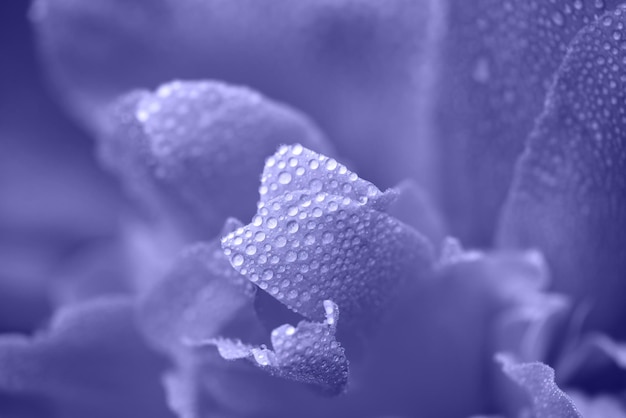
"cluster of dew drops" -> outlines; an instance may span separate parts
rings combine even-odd
[[[342,251],[357,248],[362,244],[358,232],[369,226],[369,221],[345,210],[349,206],[356,204],[363,205],[382,194],[375,186],[362,180],[334,159],[309,151],[298,144],[290,147],[282,146],[276,155],[267,159],[261,187],[257,214],[248,226],[240,228],[224,237],[222,241],[225,255],[229,257],[232,265],[254,283],[280,300],[292,301],[297,306],[310,301],[313,294],[320,293],[320,284],[313,284],[304,291],[299,291],[305,274],[315,271],[323,275],[337,268],[337,260],[346,258]],[[293,274],[294,270],[286,268],[291,264],[296,265],[297,273]]]

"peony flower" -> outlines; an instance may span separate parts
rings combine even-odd
[[[189,1],[147,0],[131,4],[93,0],[34,0],[28,15],[34,38],[19,39],[8,51],[29,70],[0,69],[7,86],[2,103],[0,186],[0,415],[14,417],[515,417],[625,417],[626,259],[625,145],[626,6],[611,0],[498,1],[414,0]],[[36,68],[44,73],[49,90],[44,90]],[[25,57],[35,45],[39,61]]]

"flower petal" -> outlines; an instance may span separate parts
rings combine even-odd
[[[295,145],[290,147],[281,147],[275,155],[267,160],[260,190],[261,198],[257,214],[250,224],[224,237],[221,245],[234,268],[258,286],[295,311],[312,320],[322,320],[318,307],[324,300],[331,299],[340,306],[346,323],[366,322],[374,317],[402,285],[424,275],[431,268],[432,258],[429,242],[418,233],[380,210],[387,206],[392,196],[380,192],[375,186],[361,179],[335,160]]]
[[[585,326],[610,332],[617,336],[625,336],[626,307],[622,295],[626,293],[626,236],[622,233],[626,226],[626,183],[622,174],[626,168],[626,144],[623,134],[626,123],[624,118],[626,81],[622,75],[626,56],[621,39],[621,28],[626,22],[626,9],[619,7],[616,11],[608,13],[581,32],[574,41],[553,85],[544,111],[529,139],[528,148],[519,163],[516,180],[505,209],[500,234],[500,242],[507,247],[538,247],[543,251],[554,273],[554,288],[570,295],[577,300],[590,302],[592,308]]]
[[[68,307],[56,316],[50,330],[31,339],[7,335],[0,337],[0,392],[9,396],[25,396],[43,400],[48,404],[45,416],[84,417],[135,417],[139,416],[170,417],[159,382],[159,376],[165,366],[164,361],[146,348],[134,327],[130,301],[120,298],[110,298]],[[1,402],[0,412],[5,404]]]
[[[107,101],[127,90],[139,87],[149,88],[174,78],[213,78],[250,86],[270,96],[290,104],[312,116],[337,143],[340,152],[353,157],[361,170],[368,170],[374,180],[389,186],[404,178],[427,172],[433,160],[427,141],[427,116],[434,110],[425,106],[433,92],[433,73],[427,64],[437,55],[436,41],[443,28],[444,8],[439,0],[389,0],[381,3],[350,0],[257,1],[241,0],[226,2],[215,0],[182,4],[174,0],[155,2],[142,1],[130,7],[123,2],[102,0],[38,0],[32,14],[43,57],[59,90],[75,112],[89,119]],[[94,52],[94,45],[107,52],[106,56]]]
[[[408,179],[395,186],[393,190],[397,193],[397,199],[389,205],[388,213],[392,216],[412,227],[428,238],[433,244],[437,246],[441,244],[447,235],[447,226],[440,211],[429,194],[413,180]]]
[[[554,380],[554,370],[548,366],[539,362],[525,363],[518,363],[513,359],[506,355],[500,354],[497,358],[501,364],[503,372],[513,381],[529,393],[532,404],[532,416],[538,418],[582,418],[571,399],[557,386]]]
[[[244,344],[240,341],[223,339],[213,339],[192,343],[196,345],[212,345],[216,346],[221,356],[228,360],[247,359],[257,366],[271,374],[287,379],[320,387],[324,392],[330,395],[337,395],[343,392],[348,382],[348,361],[341,346],[335,339],[335,334],[339,312],[337,305],[330,301],[324,301],[324,308],[326,319],[323,323],[300,322],[296,327],[286,324],[274,329],[271,334],[271,338],[273,350],[268,349],[264,346],[256,347]]]
[[[525,142],[535,119],[541,112],[549,83],[566,53],[568,44],[580,29],[606,10],[614,8],[621,0],[582,1],[560,0],[530,2],[526,0],[501,1],[497,0],[481,0],[470,2],[463,0],[451,0],[449,7],[449,30],[444,42],[444,50],[441,64],[439,118],[437,125],[442,158],[440,175],[443,183],[444,209],[451,222],[451,230],[468,245],[486,245],[491,242],[498,212],[505,198],[512,179],[516,158],[522,153]]]
[[[623,400],[613,396],[587,396],[578,392],[570,392],[568,394],[576,405],[577,408],[585,418],[626,418],[626,406]]]
[[[236,336],[254,336],[261,328],[253,309],[253,286],[233,269],[232,269],[217,240],[207,244],[197,244],[186,247],[181,253],[165,277],[156,283],[142,299],[139,309],[140,325],[156,346],[166,351],[175,352],[183,348],[183,342],[188,339],[192,340],[213,338],[219,335]]]
[[[174,82],[161,86],[154,94],[143,91],[129,94],[118,101],[104,126],[100,141],[101,157],[106,166],[119,176],[132,194],[150,209],[166,216],[189,236],[205,239],[216,234],[226,218],[230,216],[247,219],[253,215],[258,176],[263,166],[263,162],[281,143],[297,140],[315,149],[328,150],[325,140],[315,126],[301,114],[264,98],[248,89],[230,86],[215,82]]]

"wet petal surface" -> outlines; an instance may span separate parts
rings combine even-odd
[[[584,326],[610,332],[616,336],[625,335],[626,306],[621,295],[626,293],[626,238],[622,231],[626,228],[626,183],[623,173],[626,169],[625,112],[624,48],[620,38],[626,21],[624,8],[620,7],[616,11],[605,15],[578,35],[558,73],[542,115],[530,136],[528,148],[520,162],[515,183],[506,206],[499,239],[505,246],[536,247],[543,251],[554,273],[554,288],[572,296],[576,301],[590,303],[592,309]]]
[[[216,234],[228,216],[249,219],[253,213],[259,173],[262,169],[264,160],[282,143],[298,141],[320,151],[329,149],[320,132],[306,117],[286,107],[266,99],[253,91],[216,82],[174,82],[163,85],[154,93],[142,91],[128,94],[116,103],[103,126],[100,138],[100,152],[104,165],[119,176],[130,193],[151,211],[166,217],[189,236],[206,239]]]
[[[392,195],[380,192],[374,185],[361,179],[335,160],[311,151],[299,145],[280,148],[278,152],[267,160],[260,189],[261,198],[257,214],[250,224],[224,237],[221,245],[234,268],[258,286],[295,311],[310,319],[322,320],[318,307],[324,300],[331,299],[340,306],[346,322],[366,321],[377,314],[394,293],[406,283],[425,275],[431,264],[431,251],[429,243],[417,232],[381,211],[388,205]]]

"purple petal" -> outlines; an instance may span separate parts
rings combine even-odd
[[[139,309],[140,322],[144,331],[157,346],[166,350],[180,350],[185,340],[209,339],[222,335],[242,337],[261,329],[253,309],[253,290],[251,284],[231,268],[217,241],[209,244],[198,244],[187,247],[177,259],[168,273],[144,296]]]
[[[518,363],[510,357],[501,354],[497,357],[502,366],[503,372],[513,381],[526,391],[530,397],[531,402],[532,416],[538,418],[582,418],[571,399],[557,386],[554,380],[554,370],[548,366],[539,362],[525,363]]]
[[[121,1],[85,0],[38,0],[33,9],[34,24],[43,56],[53,79],[74,112],[89,119],[108,101],[127,90],[139,87],[150,88],[174,78],[210,78],[250,86],[269,96],[290,104],[312,116],[337,143],[340,153],[352,156],[361,170],[368,170],[373,179],[389,186],[406,177],[425,176],[434,161],[428,143],[428,118],[434,109],[426,107],[433,92],[433,73],[428,64],[437,56],[436,41],[442,32],[444,11],[440,1],[389,0],[381,3],[349,0],[317,1],[269,1],[241,0],[226,2],[216,0],[186,4],[171,0],[156,2],[141,1],[129,6]]]
[[[420,234],[381,211],[388,205],[392,195],[381,193],[375,186],[361,179],[335,160],[313,152],[299,145],[281,147],[275,155],[267,160],[260,190],[261,196],[258,212],[250,224],[223,238],[222,245],[232,265],[254,283],[293,310],[312,320],[322,319],[318,308],[324,300],[331,299],[340,306],[346,323],[366,322],[377,314],[403,285],[425,275],[431,264],[431,251],[429,243]]]
[[[253,215],[258,178],[265,158],[273,153],[278,145],[296,140],[315,149],[328,150],[325,140],[318,130],[306,117],[286,107],[268,100],[247,89],[207,81],[203,82],[174,82],[161,86],[155,93],[141,92],[132,93],[119,100],[104,125],[100,141],[101,158],[109,169],[119,176],[131,194],[150,210],[168,219],[187,236],[205,239],[216,234],[228,216],[248,219]]]
[[[164,367],[164,362],[145,347],[134,327],[132,309],[129,301],[119,298],[100,300],[67,308],[57,315],[49,330],[32,338],[6,335],[0,338],[0,392],[11,396],[26,396],[45,401],[48,406],[46,416],[53,414],[66,417],[135,417],[139,416],[170,417],[159,382],[159,376]]]
[[[537,247],[544,253],[554,274],[554,289],[591,304],[592,308],[584,327],[601,329],[617,336],[625,336],[626,305],[621,295],[626,294],[626,235],[622,232],[626,227],[626,184],[623,173],[626,168],[626,144],[622,132],[625,126],[624,107],[626,84],[620,72],[624,70],[625,55],[620,37],[626,10],[621,6],[614,12],[608,13],[583,30],[575,39],[553,85],[544,111],[529,139],[528,148],[519,163],[516,180],[505,209],[500,234],[500,242],[509,247]]]
[[[344,391],[348,381],[348,361],[345,356],[344,350],[335,338],[335,334],[339,312],[337,305],[330,301],[324,301],[324,308],[326,319],[323,323],[300,322],[296,327],[286,324],[274,329],[271,334],[271,338],[273,350],[269,349],[264,346],[256,347],[248,345],[236,340],[214,339],[194,343],[194,345],[212,345],[216,346],[221,356],[227,360],[247,359],[257,366],[273,375],[287,379],[316,386],[320,388],[329,395],[338,395]]]

